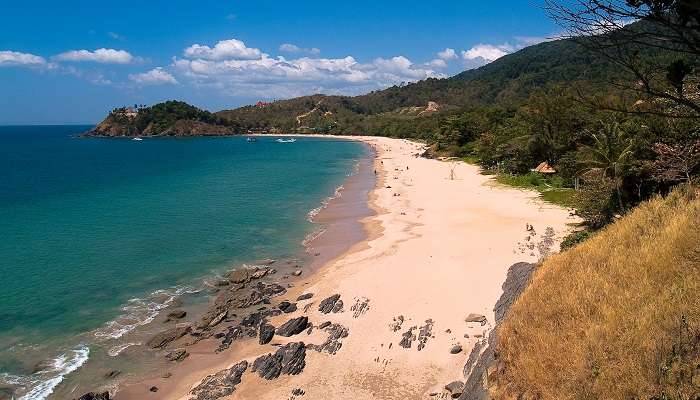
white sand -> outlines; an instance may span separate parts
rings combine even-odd
[[[478,335],[486,335],[494,320],[493,308],[502,291],[501,286],[511,265],[520,261],[536,261],[539,256],[537,248],[522,250],[524,244],[538,242],[548,226],[555,230],[557,244],[568,229],[566,224],[575,222],[566,210],[541,202],[534,193],[494,185],[488,176],[479,175],[477,166],[459,163],[455,170],[456,180],[449,180],[450,163],[413,157],[421,146],[408,141],[374,137],[359,138],[373,145],[379,151],[376,165],[381,178],[371,197],[378,214],[365,221],[371,239],[323,268],[299,291],[315,293],[313,298],[299,303],[299,310],[293,314],[279,316],[270,322],[277,326],[292,317],[304,314],[304,304],[314,302],[307,314],[315,326],[327,320],[345,325],[351,332],[336,355],[307,351],[306,367],[300,375],[265,381],[248,371],[230,399],[290,399],[293,388],[301,388],[306,392],[302,399],[425,399],[429,393],[441,392],[444,385],[454,380],[464,380],[462,369]],[[433,321],[432,336],[421,351],[417,350],[418,340],[409,349],[398,346],[402,333],[414,326],[420,328],[429,318]],[[338,292],[344,302],[344,313],[322,315],[316,308],[322,299]],[[288,338],[275,337],[273,343],[300,341],[307,343],[322,343],[327,333],[316,330],[311,336],[304,333]],[[177,385],[185,390],[212,370],[211,365],[191,374]],[[369,310],[356,318],[351,308],[357,299],[369,299]],[[463,322],[468,313],[484,314],[490,322],[485,326]],[[399,314],[406,319],[399,331],[391,330],[390,325]],[[526,242],[526,223],[533,225],[537,234],[530,242]],[[255,343],[254,353],[259,355],[276,350],[272,345],[260,347]],[[459,354],[449,354],[453,344],[461,344],[465,350]],[[250,348],[241,353],[251,361],[255,358]],[[167,398],[187,398],[184,393],[174,393]]]

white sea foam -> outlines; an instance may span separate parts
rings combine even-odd
[[[165,290],[159,290],[155,291],[145,298],[138,298],[130,299],[125,306],[121,307],[124,314],[113,320],[107,323],[101,328],[94,332],[94,336],[104,340],[117,339],[132,331],[138,327],[148,324],[154,320],[161,310],[169,306],[174,299],[184,294],[199,292],[197,290],[186,286],[184,287],[176,287]]]
[[[44,400],[54,391],[55,387],[63,381],[64,377],[81,367],[89,359],[89,347],[82,345],[57,357],[50,362],[49,368],[37,372],[29,376],[17,376],[6,374],[0,375],[0,380],[10,384],[24,387],[29,390],[17,400]]]
[[[136,345],[141,345],[141,343],[135,343],[129,342],[127,343],[119,344],[112,347],[108,350],[108,355],[112,357],[116,357],[117,356],[122,352],[129,347]]]
[[[334,194],[326,198],[322,201],[320,206],[313,209],[307,214],[307,219],[309,222],[313,222],[313,220],[319,212],[328,206],[329,202],[333,200],[342,196],[342,191],[345,187],[343,185],[339,185],[335,190]]]

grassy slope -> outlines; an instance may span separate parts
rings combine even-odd
[[[583,243],[545,261],[533,277],[531,285],[514,305],[499,331],[499,363],[495,377],[495,398],[514,398],[526,392],[526,398],[559,399],[646,399],[665,394],[671,399],[689,398],[677,395],[680,387],[686,395],[700,392],[700,320],[700,190],[679,188],[665,199],[657,198],[642,204],[631,213]],[[685,317],[688,321],[689,331],[680,328]]]

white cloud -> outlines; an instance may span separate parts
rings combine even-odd
[[[139,84],[148,85],[173,84],[178,84],[178,82],[173,75],[166,71],[162,67],[158,67],[143,73],[133,74],[129,74],[129,79],[134,82]]]
[[[433,68],[447,68],[447,64],[445,60],[440,58],[439,58],[429,61],[426,65]]]
[[[244,42],[236,39],[230,39],[218,42],[213,48],[205,45],[195,44],[185,49],[184,53],[186,57],[194,59],[217,60],[225,60],[229,59],[240,60],[255,60],[261,58],[262,53],[259,49],[247,47]]]
[[[302,48],[296,45],[288,43],[285,43],[279,46],[279,51],[287,53],[308,53],[314,55],[320,54],[320,49],[316,48]]]
[[[511,45],[506,43],[501,45],[479,44],[475,45],[470,49],[462,52],[462,56],[464,60],[472,60],[480,58],[489,62],[493,61],[510,53],[516,49]]]
[[[443,60],[447,60],[456,59],[457,55],[454,49],[450,48],[446,48],[445,50],[437,53],[438,58]]]
[[[101,48],[94,51],[84,50],[72,50],[54,56],[53,59],[60,61],[81,62],[93,62],[109,64],[128,64],[136,59],[129,52],[121,50]]]
[[[244,92],[249,95],[282,98],[318,92],[332,94],[356,94],[378,89],[404,82],[415,81],[431,77],[444,77],[432,66],[415,64],[405,57],[379,58],[367,63],[361,63],[350,56],[342,58],[321,58],[303,57],[289,60],[284,57],[272,58],[264,53],[259,59],[251,60],[174,59],[173,64],[175,71],[188,81],[196,85],[214,87],[231,94]]]
[[[32,67],[43,66],[47,65],[46,61],[43,57],[28,53],[24,53],[12,51],[0,51],[0,67],[5,66],[28,66]]]

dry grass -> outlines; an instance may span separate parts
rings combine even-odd
[[[498,361],[493,392],[495,398],[581,399],[644,399],[657,398],[678,399],[693,398],[700,393],[700,336],[697,329],[700,325],[700,192],[687,186],[673,192],[666,199],[657,198],[641,205],[628,215],[585,242],[544,262],[526,291],[514,305],[499,330]]]

